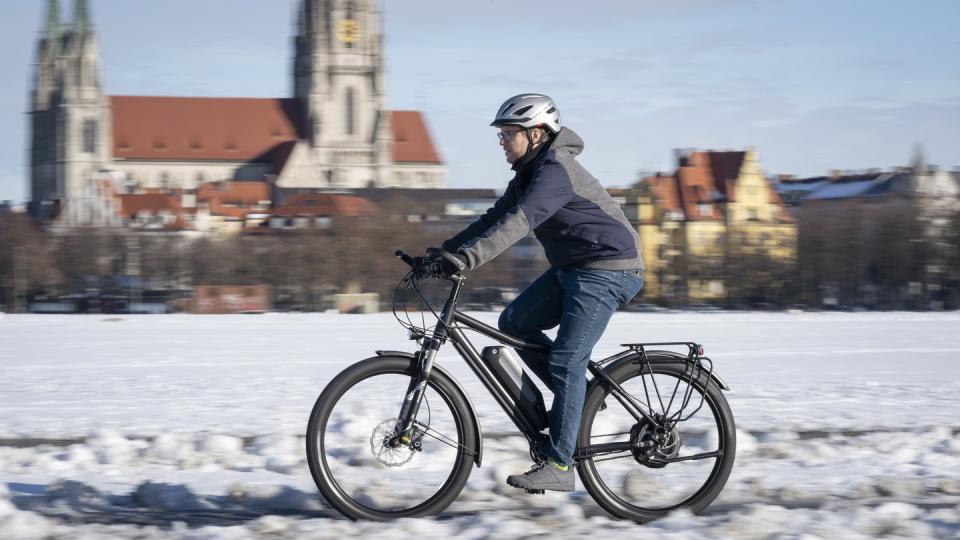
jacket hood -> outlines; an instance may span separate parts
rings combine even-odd
[[[558,152],[566,152],[573,156],[579,155],[583,150],[584,146],[583,139],[572,130],[563,126],[550,145],[550,148]]]
[[[568,154],[571,156],[578,156],[583,150],[584,144],[582,139],[572,130],[566,127],[562,127],[560,131],[554,136],[550,142],[546,144],[534,153],[528,155],[514,163],[511,168],[516,171],[519,171],[534,163],[539,163],[542,157],[551,151]]]

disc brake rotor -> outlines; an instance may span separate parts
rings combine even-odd
[[[403,465],[411,460],[415,452],[412,446],[405,444],[401,444],[394,447],[389,444],[394,435],[397,421],[396,419],[390,419],[382,422],[375,427],[370,439],[370,445],[371,453],[378,462],[389,467],[398,467]]]

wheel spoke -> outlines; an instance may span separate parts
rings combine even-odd
[[[418,421],[414,424],[422,429],[424,434],[431,437],[452,448],[461,449],[466,452],[472,457],[476,455],[476,452],[458,443],[453,439],[443,434],[438,432],[429,426],[426,426]]]
[[[599,386],[588,398],[578,453],[584,485],[600,504],[615,514],[634,519],[651,519],[677,507],[695,507],[708,504],[723,485],[732,465],[734,444],[732,417],[719,389],[709,393],[700,379],[690,385],[690,374],[682,365],[649,363],[625,366],[616,372],[616,385]],[[647,409],[653,419],[636,420],[624,401],[639,403]],[[684,409],[702,399],[702,408],[691,413]],[[617,440],[597,444],[592,440],[611,436]],[[616,396],[621,391],[630,397]]]
[[[447,389],[432,379],[425,389],[423,401],[409,438],[396,439],[396,423],[411,376],[409,361],[370,362],[369,374],[357,367],[358,374],[352,378],[342,374],[343,382],[334,380],[321,396],[311,417],[308,459],[315,479],[328,501],[342,512],[352,517],[381,519],[429,513],[450,503],[449,493],[458,493],[469,474],[472,451],[467,451],[464,419],[467,415],[459,408]],[[382,364],[397,366],[392,369],[372,369]],[[440,443],[422,444],[427,436]]]

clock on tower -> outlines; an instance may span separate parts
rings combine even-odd
[[[351,45],[357,42],[360,36],[360,29],[359,24],[356,20],[349,18],[337,22],[336,31],[336,36],[339,41],[345,44]]]

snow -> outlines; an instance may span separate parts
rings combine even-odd
[[[316,396],[335,374],[378,349],[415,350],[391,315],[279,314],[228,316],[2,316],[0,325],[0,538],[336,538],[361,536],[447,538],[525,537],[540,534],[563,538],[594,534],[652,538],[960,538],[960,410],[959,313],[618,313],[593,357],[612,355],[626,342],[693,340],[704,344],[718,374],[732,387],[727,395],[738,424],[738,461],[723,493],[702,516],[681,511],[644,526],[612,519],[581,488],[573,493],[529,497],[503,484],[506,475],[527,469],[526,446],[507,418],[449,346],[441,350],[438,362],[463,383],[477,406],[486,437],[483,467],[474,471],[459,499],[440,518],[402,520],[388,525],[347,521],[326,505],[312,481],[305,462],[303,432]],[[495,325],[497,313],[475,313],[475,317]],[[470,334],[478,348],[491,342]]]

